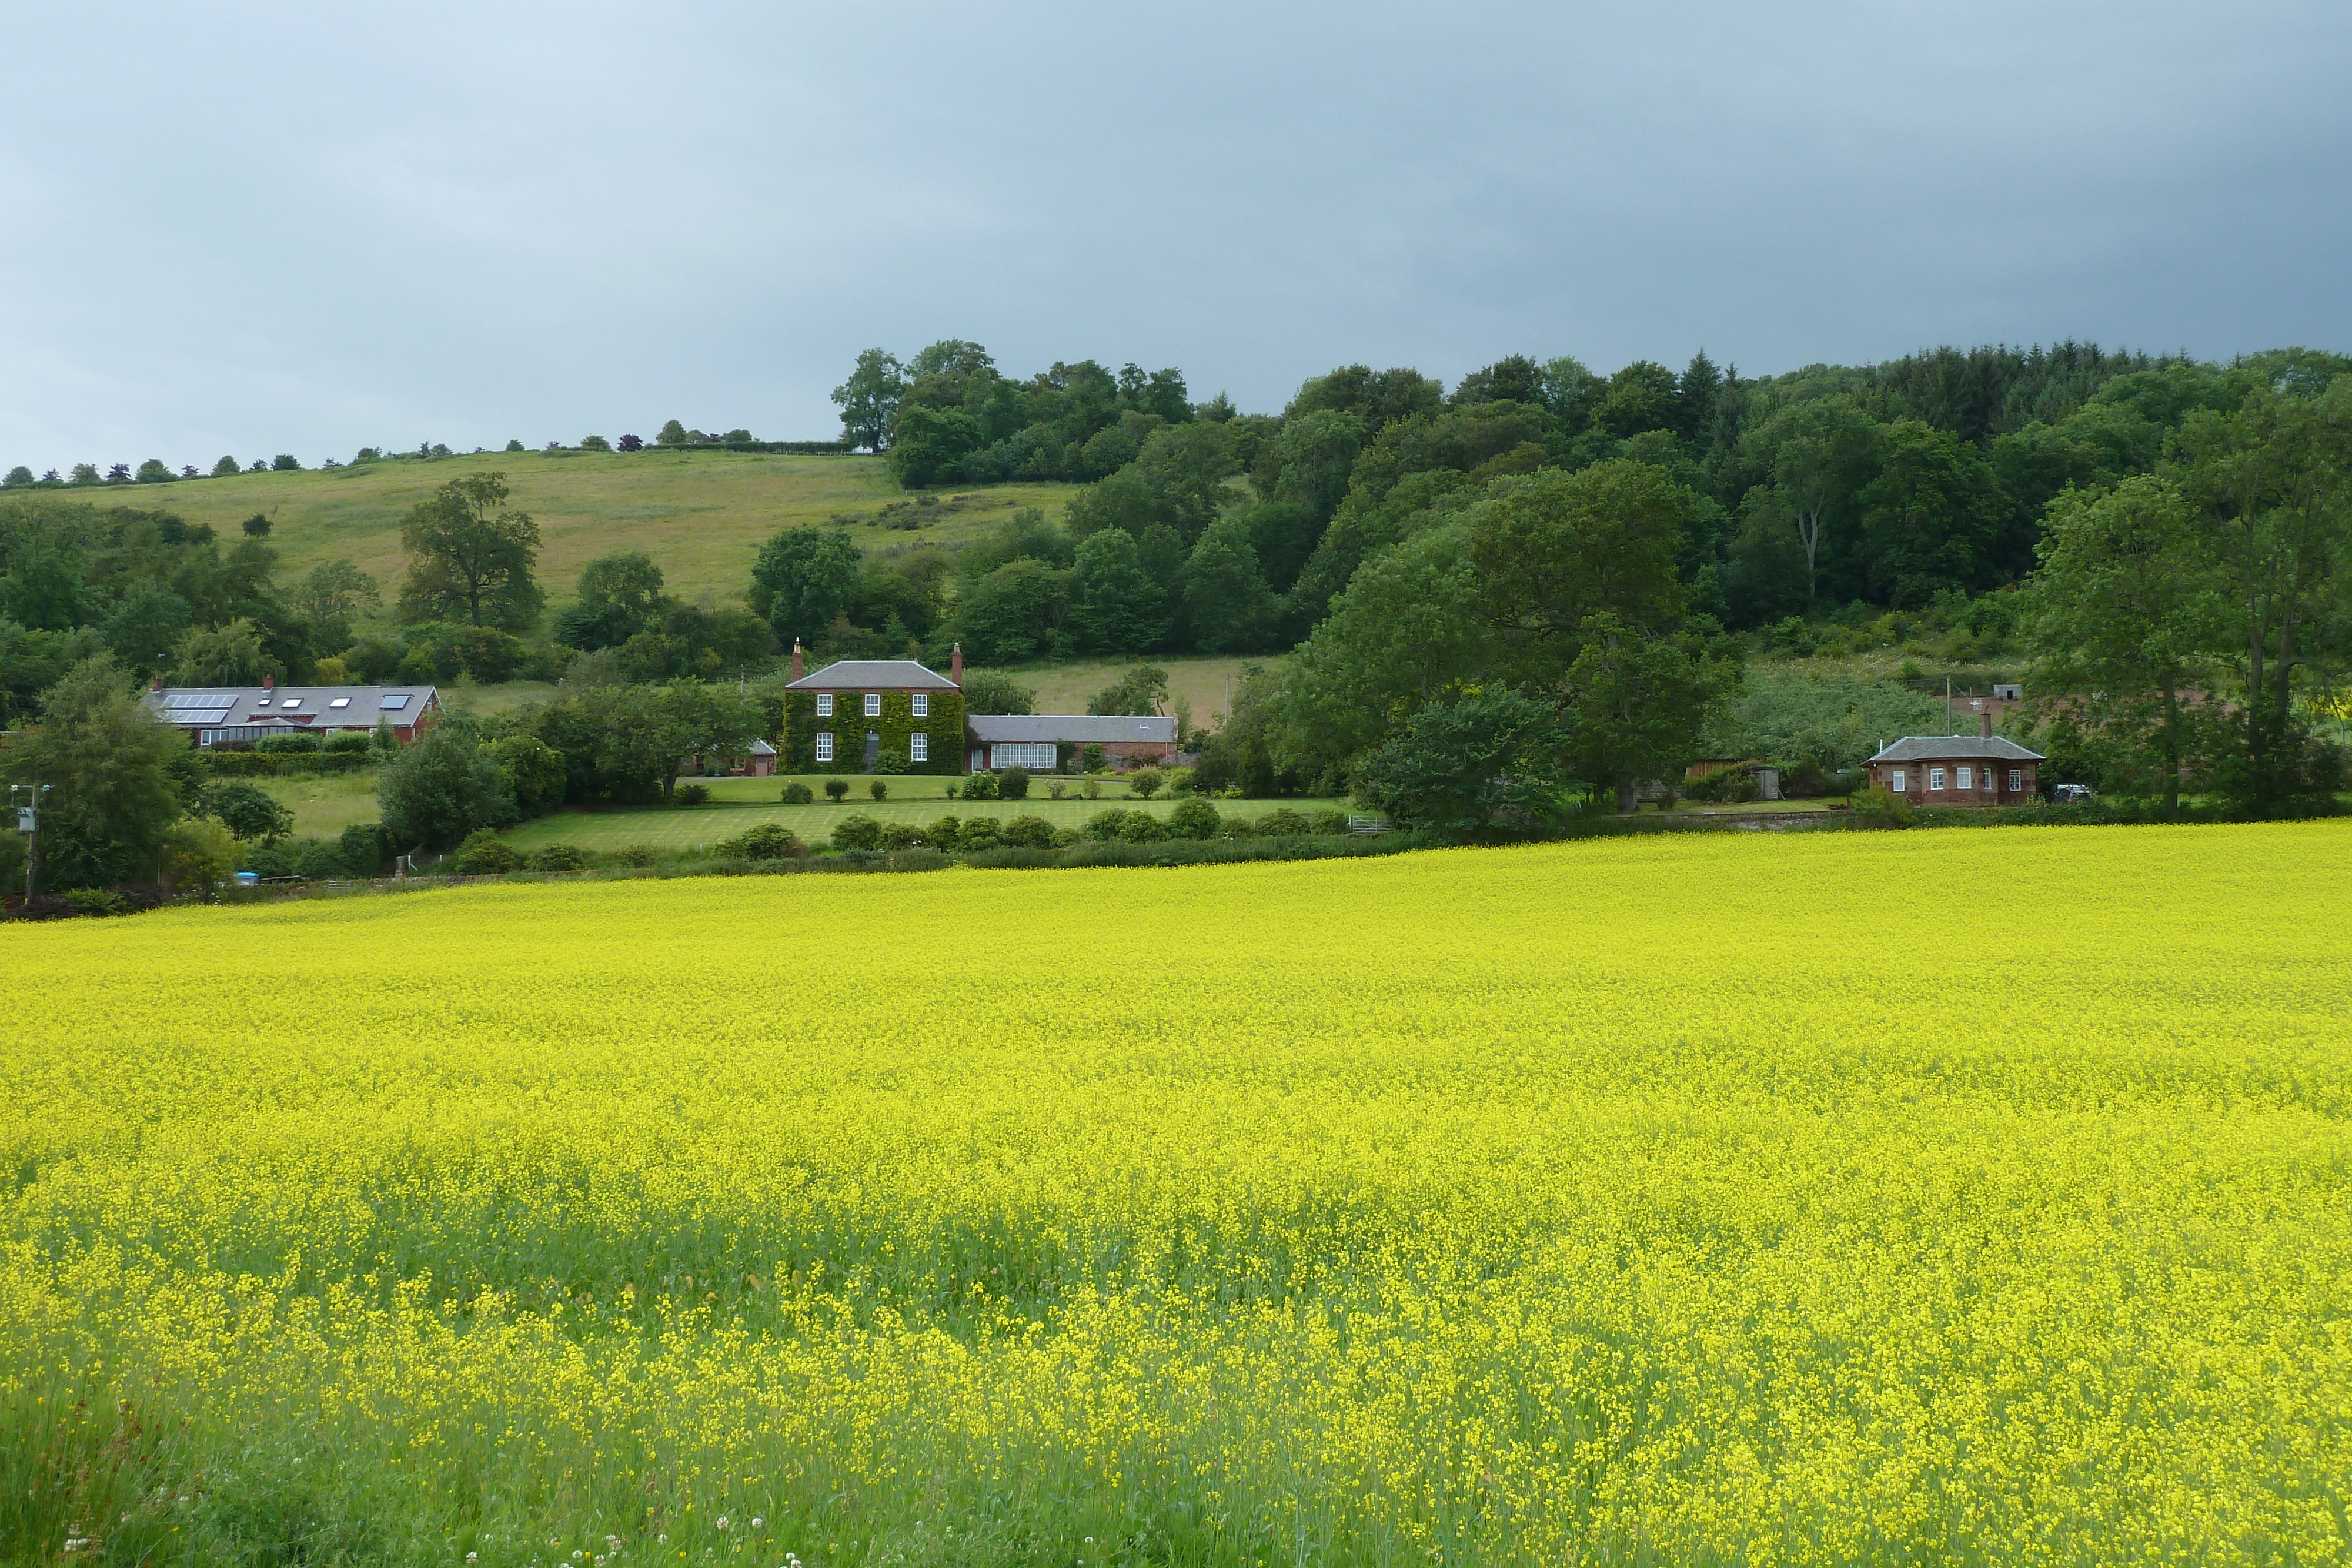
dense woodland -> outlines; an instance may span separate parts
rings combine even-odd
[[[772,673],[795,641],[817,657],[907,655],[1000,667],[1079,656],[1295,653],[1241,684],[1230,714],[1198,743],[1203,788],[1346,793],[1435,826],[1536,821],[1580,799],[1620,806],[1704,750],[1752,750],[1824,779],[1856,761],[1873,727],[1912,713],[1883,694],[1751,672],[1750,658],[1892,647],[1932,627],[1950,650],[2008,650],[2044,699],[2027,723],[2064,776],[2177,803],[2184,788],[2266,809],[2325,800],[2338,782],[2352,597],[2352,360],[2289,350],[2214,364],[2063,345],[1955,350],[1748,380],[1698,352],[1678,371],[1641,361],[1601,377],[1570,358],[1506,357],[1448,387],[1410,368],[1343,367],[1307,381],[1277,415],[1192,400],[1181,372],[1076,362],[1013,381],[976,343],[942,341],[905,361],[870,350],[836,393],[847,442],[877,451],[908,491],[1042,478],[1080,482],[1059,518],[1024,508],[977,540],[861,549],[845,528],[788,528],[758,550],[739,606],[681,603],[647,555],[622,550],[591,562],[556,615],[536,574],[539,532],[487,465],[444,484],[404,525],[408,572],[391,591],[343,560],[282,580],[260,517],[231,540],[171,514],[163,465],[51,485],[15,469],[0,498],[0,722],[16,730],[6,769],[58,768],[62,692],[92,715],[98,691],[158,676],[181,684],[563,678],[562,700],[489,732],[451,736],[478,817],[665,796],[675,758],[772,719]],[[671,422],[657,445],[750,438],[704,436]],[[763,677],[723,701],[709,682]]]

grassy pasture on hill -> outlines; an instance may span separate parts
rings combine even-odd
[[[2299,825],[1678,838],[1233,867],[521,884],[0,928],[0,965],[36,977],[0,1050],[0,1538],[26,1562],[443,1563],[509,1568],[575,1561],[845,1564],[1297,1564],[2343,1563],[2352,1469],[2351,821]],[[1974,960],[1921,966],[1959,930],[1980,933]]]
[[[760,543],[782,527],[824,524],[838,514],[867,518],[905,497],[877,457],[647,451],[640,453],[483,453],[432,461],[397,460],[340,468],[241,475],[121,489],[58,492],[62,497],[173,511],[191,523],[207,523],[234,544],[244,519],[259,512],[273,518],[269,543],[280,552],[280,578],[289,581],[322,562],[347,556],[394,593],[404,568],[398,534],[405,511],[448,480],[480,472],[503,472],[513,493],[511,505],[534,516],[544,538],[538,571],[553,607],[570,600],[581,568],[597,555],[618,549],[642,549],[664,570],[667,591],[690,603],[708,591],[722,602],[741,599]],[[868,551],[969,539],[1019,507],[1040,506],[1055,517],[1073,486],[1032,483],[944,496],[918,512],[930,526],[904,531],[859,523],[851,535]]]

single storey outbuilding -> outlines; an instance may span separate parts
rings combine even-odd
[[[974,771],[1019,766],[1033,772],[1077,770],[1090,747],[1100,747],[1104,765],[1120,770],[1171,762],[1178,749],[1175,718],[1162,716],[1023,715],[970,716],[970,768]]]
[[[1991,806],[2031,803],[2039,800],[2037,768],[2045,758],[2010,739],[1991,733],[1991,714],[1983,715],[1978,737],[1906,737],[1885,747],[1864,763],[1868,782],[1916,805]]]

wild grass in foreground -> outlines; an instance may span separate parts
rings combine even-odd
[[[2352,1401],[2352,823],[2262,826],[1664,837],[1236,868],[486,886],[435,894],[0,929],[0,962],[29,977],[0,1065],[0,1539],[18,1560],[351,1563],[1124,1563],[2341,1562]]]

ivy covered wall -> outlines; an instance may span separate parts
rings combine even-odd
[[[786,693],[783,736],[779,744],[781,772],[801,774],[833,772],[849,774],[864,772],[866,735],[878,732],[881,753],[910,756],[910,737],[919,731],[929,736],[929,760],[908,764],[908,773],[953,776],[963,772],[966,759],[963,694],[951,689],[929,691],[929,715],[919,720],[912,715],[912,691],[883,690],[878,718],[863,715],[863,691],[836,691],[835,715],[821,719],[816,713],[816,693],[804,690]],[[815,736],[824,731],[835,736],[835,754],[831,763],[819,763],[815,757]]]

